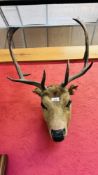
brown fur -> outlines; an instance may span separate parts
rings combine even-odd
[[[53,86],[49,86],[46,90],[42,91],[38,88],[37,88],[33,91],[40,96],[41,96],[41,98],[42,104],[48,109],[44,109],[43,107],[44,118],[47,124],[49,131],[50,132],[53,128],[53,130],[57,130],[65,128],[66,129],[66,133],[67,135],[67,130],[68,126],[71,116],[71,105],[69,105],[69,107],[66,106],[68,103],[70,99],[70,93],[68,89],[66,88],[62,88],[61,86],[57,85],[51,85]],[[55,97],[59,97],[60,100],[58,101],[52,101],[52,97],[53,98]]]

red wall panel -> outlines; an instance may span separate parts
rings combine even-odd
[[[5,78],[8,76],[16,77],[16,73],[15,69],[12,64],[1,64],[0,67],[0,154],[7,153],[9,157],[8,167],[7,171],[7,175],[45,175],[43,174],[52,175],[97,175],[98,173],[98,105],[98,66],[98,62],[94,62],[93,66],[87,73],[87,74],[71,83],[79,85],[78,89],[72,97],[72,119],[69,126],[68,135],[64,141],[59,143],[54,143],[49,136],[47,128],[43,119],[42,112],[40,105],[40,98],[36,95],[32,93],[32,89],[35,87],[11,82]],[[54,63],[21,63],[22,68],[25,73],[32,73],[29,79],[40,81],[43,69],[46,69],[47,75],[47,84],[60,83],[64,80],[64,74],[66,66],[64,62],[56,62]],[[82,68],[83,64],[82,62],[71,63],[71,74],[78,72]]]

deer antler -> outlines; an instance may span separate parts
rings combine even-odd
[[[44,69],[43,74],[42,78],[41,83],[32,81],[30,80],[25,79],[25,76],[31,75],[29,74],[23,74],[21,69],[18,63],[15,58],[14,54],[12,50],[12,40],[14,33],[19,29],[17,28],[9,28],[8,32],[7,33],[8,43],[10,54],[14,64],[19,77],[19,79],[15,79],[8,77],[8,79],[15,82],[19,82],[31,85],[33,85],[43,90],[44,90],[47,88],[45,87],[46,73]]]
[[[89,65],[88,63],[89,51],[89,39],[88,35],[87,30],[84,24],[77,19],[72,19],[74,20],[78,23],[80,24],[84,31],[85,39],[85,51],[83,59],[84,61],[84,66],[82,70],[77,74],[73,75],[74,76],[69,77],[69,61],[67,61],[67,68],[66,69],[64,82],[61,84],[61,87],[65,87],[67,84],[73,80],[74,80],[80,77],[86,73],[91,67],[93,63],[92,61]]]
[[[9,28],[7,35],[8,41],[8,43],[10,54],[12,58],[14,64],[19,77],[19,79],[15,79],[11,78],[8,77],[8,79],[15,82],[19,82],[31,85],[33,85],[43,90],[44,90],[48,87],[45,86],[46,77],[46,73],[44,69],[42,78],[41,83],[32,81],[30,80],[25,79],[25,76],[31,75],[29,74],[23,74],[21,69],[18,63],[15,58],[14,54],[12,50],[12,40],[14,33],[19,29],[17,28]],[[70,77],[69,74],[69,59],[67,62],[67,66],[65,74],[64,82],[59,86],[64,87],[67,85],[67,84],[73,80],[74,80],[84,75],[91,67],[93,63],[92,61],[89,65],[88,63],[89,51],[89,39],[88,35],[87,30],[84,24],[77,19],[72,19],[74,20],[78,23],[80,24],[84,31],[85,39],[85,51],[83,59],[84,60],[84,64],[83,68],[79,73],[74,75]]]

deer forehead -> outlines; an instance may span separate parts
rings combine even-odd
[[[59,97],[64,94],[67,94],[65,95],[69,94],[68,89],[67,88],[63,88],[57,85],[52,85],[50,86],[43,92],[43,96],[47,96],[51,98],[54,98]]]
[[[49,86],[47,90],[45,90],[42,98],[44,102],[47,102],[58,103],[62,101],[63,102],[67,101],[71,98],[70,97],[68,90],[66,88],[62,88],[58,86],[54,85],[53,86]]]

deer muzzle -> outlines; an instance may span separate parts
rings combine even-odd
[[[53,140],[53,141],[57,142],[61,142],[60,141],[64,140],[66,132],[65,128],[63,129],[55,130],[51,130],[51,136]]]

